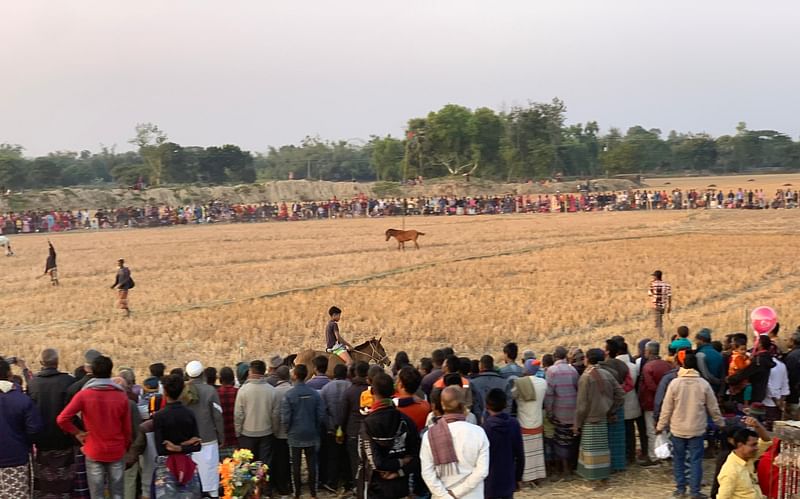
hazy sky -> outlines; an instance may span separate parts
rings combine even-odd
[[[100,143],[126,150],[136,122],[158,123],[174,141],[184,145],[238,144],[256,152],[271,146],[297,142],[308,134],[334,139],[368,138],[369,134],[401,134],[406,120],[450,103],[497,108],[560,97],[567,103],[569,123],[596,119],[603,129],[635,125],[719,134],[731,133],[741,119],[751,128],[776,128],[797,137],[800,132],[800,4],[794,1],[758,2],[695,0],[691,1],[437,0],[206,1],[202,0],[55,1],[13,0],[0,3],[0,142],[20,143],[31,156],[54,150],[98,149]]]

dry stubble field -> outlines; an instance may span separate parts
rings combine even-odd
[[[399,219],[345,220],[70,233],[50,236],[58,252],[62,286],[52,290],[46,278],[36,280],[46,257],[46,236],[38,235],[14,237],[16,257],[0,259],[0,353],[33,359],[44,346],[59,347],[68,368],[78,365],[82,351],[92,346],[113,356],[117,365],[133,366],[140,374],[149,362],[162,361],[172,366],[197,358],[214,366],[322,345],[326,309],[335,303],[344,309],[342,331],[353,343],[381,335],[391,356],[402,348],[415,359],[446,343],[469,355],[498,354],[507,340],[542,353],[558,344],[589,347],[616,333],[635,340],[651,336],[646,314],[646,289],[649,272],[660,267],[674,287],[675,307],[668,326],[711,327],[717,334],[743,329],[745,309],[762,304],[774,305],[787,329],[800,323],[795,304],[800,294],[800,276],[796,272],[799,211],[718,211],[562,214],[407,219],[407,225],[428,233],[421,238],[422,250],[399,252],[381,236],[386,228],[401,224]],[[133,317],[124,320],[114,308],[115,294],[110,288],[119,256],[127,259],[137,284],[131,294]]]

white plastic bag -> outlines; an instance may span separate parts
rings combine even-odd
[[[654,452],[656,457],[659,459],[666,459],[672,457],[672,444],[670,440],[665,433],[661,433],[656,436]]]

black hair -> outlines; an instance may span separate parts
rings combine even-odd
[[[398,374],[398,378],[402,384],[406,392],[413,394],[419,389],[422,379],[421,375],[416,369],[407,366],[401,369]]]
[[[231,367],[224,367],[220,369],[219,376],[220,382],[225,385],[233,385],[235,382],[235,378],[234,373]]]
[[[172,375],[178,375],[182,377],[183,379],[184,375],[184,372],[182,368],[178,367],[171,369],[169,374]]]
[[[503,351],[508,358],[512,360],[516,360],[518,356],[518,345],[513,342],[509,342],[504,346]]]
[[[472,369],[472,362],[470,358],[464,357],[459,357],[459,372],[462,376],[467,377],[470,373]]]
[[[586,358],[589,363],[590,364],[594,365],[604,360],[605,358],[605,353],[602,349],[596,348],[591,348],[586,353]]]
[[[458,358],[454,355],[448,355],[445,360],[445,365],[447,369],[448,373],[458,373],[460,369],[460,362]]]
[[[308,376],[308,367],[304,364],[299,364],[294,366],[294,373],[297,379],[304,381]]]
[[[154,363],[149,366],[150,375],[155,377],[160,378],[164,377],[166,366],[162,363]]]
[[[327,356],[320,355],[313,358],[313,362],[316,372],[324,374],[327,372],[329,361]]]
[[[566,348],[562,346],[557,346],[554,351],[553,355],[556,360],[560,360],[565,359],[567,358],[568,352]]]
[[[329,309],[328,313],[331,317],[342,313],[341,309],[335,306],[333,306]]]
[[[687,369],[698,369],[697,357],[694,352],[690,351],[686,351],[685,357],[684,358],[683,367]]]
[[[408,354],[404,351],[399,351],[395,356],[395,365],[398,370],[410,364],[410,360]]]
[[[432,372],[433,368],[433,364],[431,359],[426,357],[424,357],[420,359],[420,369],[428,373]]]
[[[176,374],[171,374],[163,378],[162,383],[165,393],[173,400],[179,399],[184,389],[185,383],[182,375]]]
[[[758,345],[761,349],[768,350],[770,349],[772,345],[772,341],[768,335],[760,335],[758,338]]]
[[[92,361],[91,365],[92,369],[93,376],[96,378],[110,378],[112,374],[113,370],[113,364],[112,359],[106,356],[100,355]]]
[[[758,438],[758,434],[754,431],[748,428],[743,428],[738,430],[734,433],[732,437],[734,442],[734,446],[737,447],[741,444],[746,444],[750,438]]]
[[[689,329],[687,326],[683,325],[679,327],[678,326],[677,332],[679,337],[684,338],[688,338],[689,334]]]
[[[480,359],[480,365],[481,369],[486,371],[490,371],[494,370],[494,358],[490,355],[483,355]]]
[[[450,386],[457,386],[461,387],[462,383],[461,376],[457,373],[449,373],[444,376],[443,380],[445,387]]]
[[[206,383],[212,386],[216,385],[217,377],[217,371],[215,367],[208,366],[204,371]]]
[[[76,381],[83,379],[87,374],[86,368],[82,365],[78,367],[73,371],[73,375]]]
[[[723,350],[723,344],[719,340],[715,340],[711,342],[712,347],[716,350],[716,351],[721,353]]]
[[[552,354],[544,354],[541,360],[541,367],[544,368],[552,366],[555,362],[554,357]]]
[[[614,358],[621,353],[621,346],[617,340],[612,338],[607,340],[606,341],[606,349],[608,353],[609,357]]]
[[[385,373],[378,373],[373,379],[371,384],[373,393],[384,399],[391,398],[394,393],[394,383],[392,377]]]
[[[432,352],[431,356],[431,360],[434,366],[441,367],[444,362],[446,357],[444,351],[440,349],[437,349]]]
[[[732,339],[732,344],[736,347],[746,346],[747,344],[747,338],[745,335],[741,334],[741,335],[737,333]]]
[[[480,373],[480,363],[478,359],[473,359],[471,363],[471,366],[470,375],[476,375]]]
[[[254,373],[258,375],[264,375],[267,370],[265,362],[261,360],[252,360],[249,365],[249,369]]]
[[[445,356],[445,358],[451,355],[454,355],[454,349],[451,347],[444,347],[442,350]]]
[[[362,361],[358,361],[355,365],[355,373],[357,377],[361,377],[366,378],[369,370],[369,363]]]
[[[502,389],[494,388],[487,393],[485,400],[485,404],[488,409],[494,412],[500,412],[504,410],[507,405],[507,401],[505,393]]]
[[[338,364],[334,366],[333,374],[335,379],[340,380],[346,379],[348,370],[346,364]]]
[[[9,380],[10,375],[11,371],[11,367],[9,363],[4,359],[0,358],[0,380],[4,381]]]

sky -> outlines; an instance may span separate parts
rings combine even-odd
[[[135,123],[154,122],[179,144],[206,146],[233,143],[253,152],[300,141],[307,135],[359,143],[374,134],[401,136],[406,122],[449,103],[500,110],[559,97],[566,102],[568,123],[597,120],[603,130],[635,126],[721,135],[733,132],[739,120],[752,129],[777,129],[797,138],[800,133],[800,33],[800,5],[793,1],[509,0],[357,0],[283,1],[257,0],[90,0],[52,1],[26,0],[0,2],[0,143],[22,144],[30,157],[57,150],[98,150],[101,144],[129,151]]]

